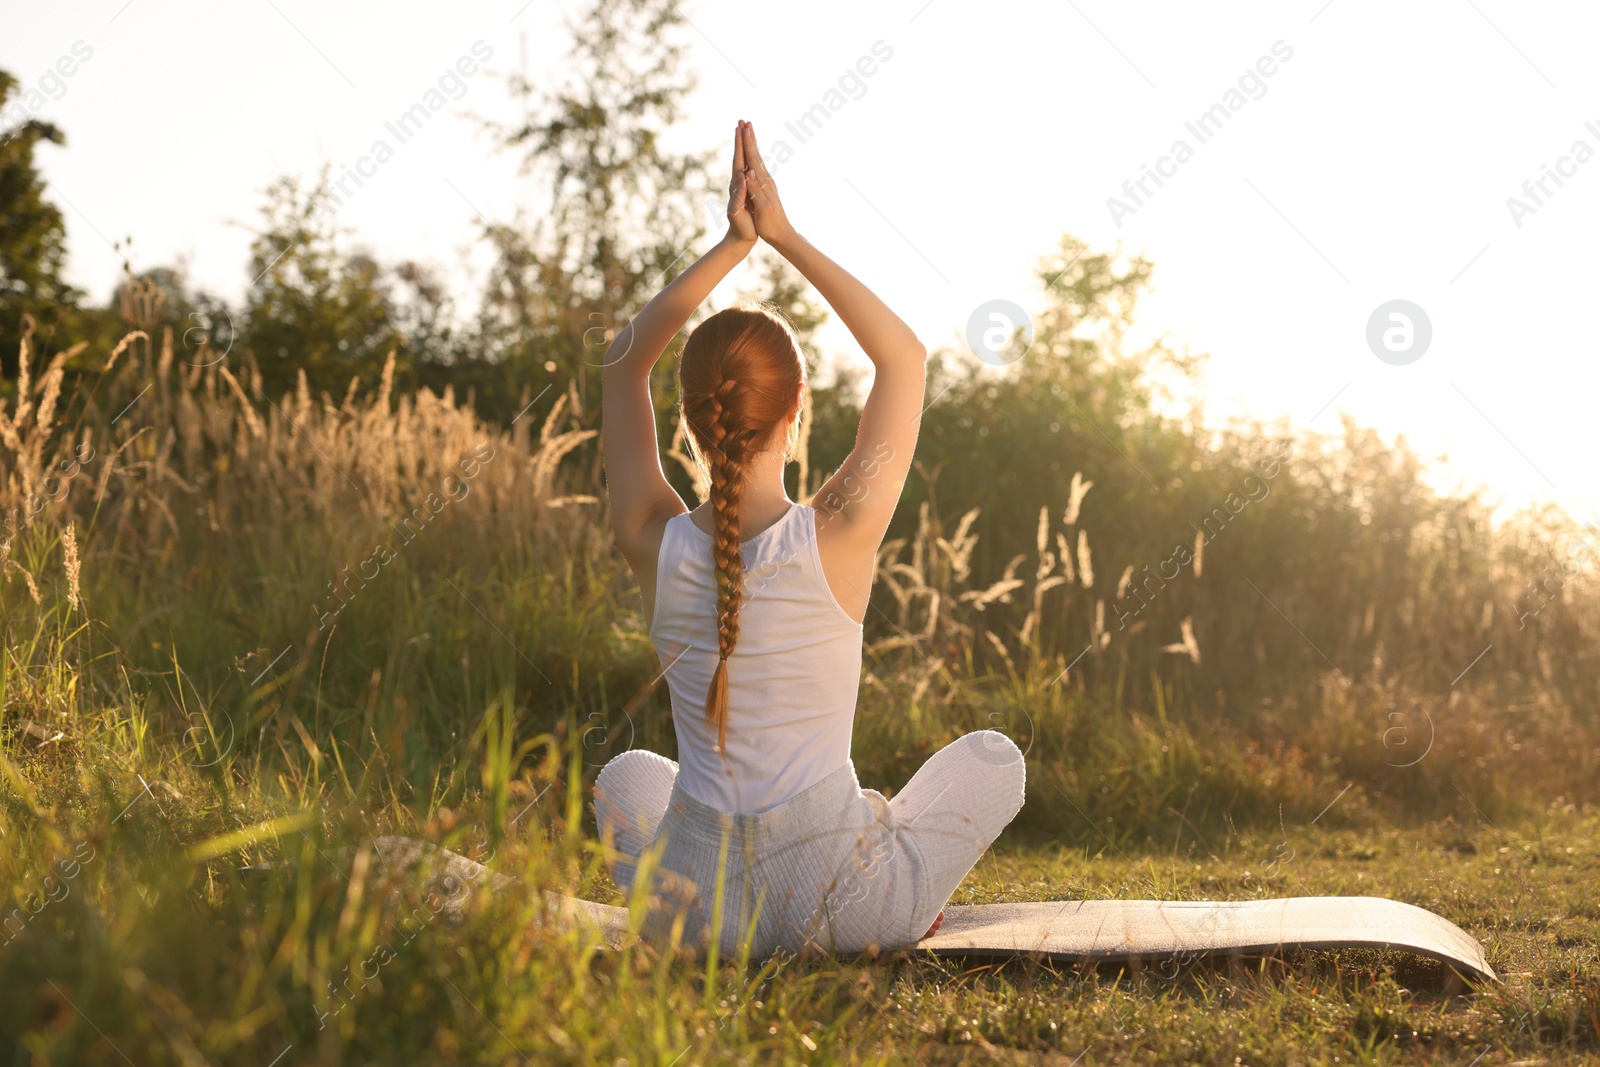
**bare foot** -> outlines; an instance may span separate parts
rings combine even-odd
[[[944,917],[944,913],[942,909],[924,936],[923,934],[923,939],[931,938],[941,925]]]

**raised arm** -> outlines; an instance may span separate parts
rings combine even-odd
[[[650,374],[663,352],[717,285],[753,248],[758,236],[747,204],[743,142],[736,131],[727,231],[718,243],[663,289],[619,332],[606,351],[604,369],[602,449],[616,541],[643,584],[652,578],[662,527],[667,519],[686,510],[686,506],[667,481],[660,462],[654,412],[650,394]]]
[[[866,286],[799,235],[788,220],[758,149],[753,128],[744,124],[743,150],[750,169],[747,178],[750,202],[758,232],[813,285],[848,328],[875,367],[875,376],[863,409],[854,448],[838,471],[818,490],[812,502],[819,514],[819,542],[826,550],[831,544],[865,565],[848,568],[870,585],[871,563],[891,521],[910,466],[920,426],[925,384],[926,349],[909,327]],[[862,591],[860,609],[865,611],[865,595]]]

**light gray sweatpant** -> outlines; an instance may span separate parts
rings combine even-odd
[[[632,888],[646,852],[657,850],[649,891],[655,901],[643,932],[646,939],[665,944],[675,921],[682,921],[683,943],[703,950],[715,929],[720,952],[733,955],[748,935],[752,957],[760,959],[780,949],[824,948],[845,954],[905,947],[919,940],[967,873],[1022,806],[1025,790],[1024,756],[1006,735],[988,730],[966,734],[932,756],[892,800],[859,785],[852,761],[777,807],[755,814],[725,814],[691,797],[679,786],[676,763],[644,749],[624,752],[605,764],[595,784],[595,808],[602,839],[613,847],[612,878],[625,893]],[[718,909],[718,870],[723,874]]]

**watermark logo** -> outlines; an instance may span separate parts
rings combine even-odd
[[[230,352],[236,333],[231,316],[225,308],[218,308],[213,311],[209,310],[191,312],[185,320],[191,324],[182,334],[182,344],[186,352],[196,358],[185,361],[192,366],[204,368],[222,362]],[[220,351],[216,346],[219,341],[222,345]]]
[[[327,581],[329,592],[322,606],[312,605],[312,614],[316,616],[319,630],[325,630],[350,603],[358,592],[365,589],[391,563],[452,503],[460,504],[470,494],[473,479],[497,454],[493,445],[486,441],[479,444],[472,455],[464,458],[443,478],[438,491],[431,491],[407,512],[402,513],[398,522],[392,517],[388,525],[404,538],[379,543],[371,554],[353,568],[348,565],[341,567],[336,579]]]
[[[893,47],[880,38],[871,45],[870,54],[862,54],[852,67],[848,67],[840,74],[835,87],[828,88],[820,99],[792,121],[785,121],[783,129],[794,138],[796,145],[803,145],[820,133],[837,113],[851,101],[858,101],[867,94],[869,87],[866,79],[873,77],[894,55]],[[780,138],[772,142],[770,170],[775,170],[790,161],[796,153],[787,140]]]
[[[1139,176],[1124,181],[1121,188],[1122,197],[1113,195],[1106,200],[1112,221],[1120,229],[1125,219],[1138,213],[1168,181],[1178,176],[1181,167],[1195,157],[1199,148],[1220,134],[1246,105],[1265,96],[1269,88],[1267,83],[1294,55],[1294,49],[1281,39],[1270,45],[1270,55],[1261,55],[1253,66],[1245,69],[1234,86],[1225,90],[1221,97],[1193,119],[1184,122],[1184,135],[1175,138],[1166,154],[1157,157],[1154,166],[1141,162]]]
[[[1365,329],[1368,346],[1380,360],[1392,365],[1407,365],[1420,359],[1430,347],[1432,336],[1431,320],[1421,307],[1408,300],[1394,299],[1380,305],[1371,313]]]
[[[231,751],[236,739],[236,732],[232,717],[226,711],[218,710],[226,730],[220,730],[217,723],[207,711],[193,710],[184,715],[188,725],[180,740],[180,751],[184,760],[197,770],[211,767],[222,761]],[[211,758],[204,758],[212,752]]]
[[[1270,482],[1280,474],[1290,455],[1289,441],[1279,441],[1272,454],[1254,461],[1253,471],[1242,479],[1238,491],[1231,491],[1205,515],[1190,524],[1196,533],[1193,544],[1178,542],[1169,556],[1152,567],[1148,563],[1136,571],[1130,564],[1119,581],[1112,607],[1117,617],[1119,630],[1125,630],[1133,619],[1142,612],[1169,583],[1176,580],[1184,567],[1192,567],[1197,579],[1203,570],[1204,549],[1251,503],[1263,501],[1271,494]],[[1168,647],[1171,651],[1191,650],[1191,656],[1197,656],[1190,631],[1182,645]]]
[[[994,299],[985,302],[974,309],[966,325],[966,339],[969,346],[980,359],[993,366],[1003,367],[1019,361],[1033,343],[1034,333],[1031,319],[1025,310],[1015,303],[1004,299]]]
[[[449,103],[462,99],[469,90],[469,81],[493,56],[493,48],[481,39],[471,44],[470,53],[461,55],[452,66],[447,67],[415,103],[383,127],[387,137],[380,136],[373,141],[367,153],[358,157],[353,164],[341,164],[339,176],[318,192],[313,206],[315,220],[320,223],[330,220],[355,196],[365,183],[378,175],[380,167],[396,157],[398,146],[402,146],[422,132],[433,116],[444,110]]]
[[[1578,138],[1572,144],[1568,153],[1557,158],[1554,169],[1548,164],[1541,164],[1540,176],[1522,182],[1521,190],[1525,199],[1514,195],[1507,198],[1506,204],[1512,221],[1518,230],[1524,226],[1527,218],[1533,216],[1565,186],[1564,178],[1576,178],[1580,167],[1596,157],[1596,150],[1586,139]],[[1600,123],[1590,121],[1585,123],[1585,131],[1600,141]]]
[[[1026,747],[1020,747],[1005,728],[1013,725],[1002,712],[989,713],[990,727],[968,735],[974,739],[969,750],[982,762],[990,766],[1007,767],[1024,760],[1033,743],[1035,734],[1034,722],[1024,709],[1016,709],[1026,723]]]
[[[603,754],[611,752],[613,736],[619,732],[606,714],[595,710],[587,716],[588,727],[579,734],[580,746],[584,753],[584,765],[591,767],[603,767],[613,756],[595,760],[588,758],[592,754]],[[626,709],[621,709],[626,724],[627,742],[623,747],[623,751],[633,750],[635,738],[635,728],[633,719]]]
[[[1585,538],[1575,541],[1568,546],[1567,559],[1558,572],[1554,563],[1546,564],[1542,576],[1528,582],[1528,595],[1517,600],[1519,630],[1525,628],[1529,619],[1536,618],[1550,602],[1557,597],[1568,582],[1576,578],[1584,569],[1595,553],[1597,541]],[[1521,606],[1525,600],[1536,596],[1541,602],[1536,606],[1525,608]],[[1600,528],[1591,523],[1586,525],[1589,530],[1600,533]]]
[[[1419,763],[1430,753],[1434,743],[1436,730],[1431,715],[1422,707],[1414,704],[1409,711],[1395,710],[1388,712],[1387,719],[1389,724],[1380,737],[1384,749],[1398,758],[1384,761],[1388,766],[1399,768],[1411,767]],[[1411,734],[1412,728],[1421,725],[1415,717],[1419,712],[1426,727],[1426,742],[1420,745],[1414,744]]]
[[[78,40],[71,46],[69,54],[63,54],[30,85],[18,84],[19,93],[0,110],[0,144],[4,144],[25,127],[48,103],[59,100],[68,93],[68,81],[92,58],[95,50],[83,40]]]

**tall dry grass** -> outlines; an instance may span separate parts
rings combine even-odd
[[[77,711],[58,707],[43,727],[82,737],[96,732],[95,701],[125,703],[141,736],[204,740],[200,761],[273,751],[298,783],[322,781],[336,769],[352,783],[371,778],[375,760],[418,786],[431,782],[448,752],[481,728],[486,706],[503,696],[525,716],[550,726],[601,700],[587,681],[613,667],[619,649],[645,671],[643,647],[623,629],[618,606],[628,582],[604,538],[595,536],[600,502],[593,492],[573,491],[562,461],[592,438],[569,392],[537,424],[525,418],[505,429],[484,424],[449,393],[393,397],[387,372],[363,394],[355,381],[344,396],[261,396],[259,376],[248,363],[236,375],[211,353],[188,361],[175,356],[170,332],[158,341],[135,331],[114,351],[88,364],[81,352],[62,353],[37,375],[25,344],[21,403],[0,415],[0,514],[6,515],[3,592],[13,700],[63,659],[82,671]],[[81,540],[81,601],[71,606],[63,550],[67,530]]]

